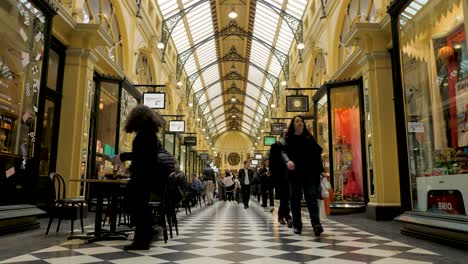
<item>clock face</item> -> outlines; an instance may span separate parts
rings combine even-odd
[[[238,153],[230,153],[228,156],[228,163],[233,166],[238,165],[240,162],[240,157]]]

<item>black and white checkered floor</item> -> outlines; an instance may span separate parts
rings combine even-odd
[[[304,215],[304,231],[302,235],[294,235],[292,230],[276,222],[271,213],[265,211],[255,203],[251,203],[250,209],[245,210],[242,204],[227,202],[218,202],[211,206],[201,208],[188,217],[180,217],[179,222],[180,235],[169,240],[167,244],[162,241],[153,242],[151,249],[147,251],[123,251],[123,247],[132,241],[105,241],[87,244],[80,240],[70,240],[61,244],[1,261],[0,263],[51,263],[55,264],[96,263],[136,264],[141,263],[169,263],[192,264],[205,263],[209,264],[240,263],[250,264],[265,263],[271,264],[304,263],[325,263],[329,264],[362,263],[403,263],[407,264],[426,263],[437,263],[444,258],[440,254],[398,242],[339,223],[329,220],[324,225],[325,232],[320,238],[316,238],[311,231],[311,227],[308,218]],[[92,230],[93,226],[87,226],[87,230]]]

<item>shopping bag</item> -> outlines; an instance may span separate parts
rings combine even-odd
[[[317,201],[319,209],[319,218],[321,223],[322,223],[326,222],[327,218],[326,216],[324,200],[317,199]]]

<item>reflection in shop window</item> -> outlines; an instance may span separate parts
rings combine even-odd
[[[28,1],[2,0],[0,4],[0,17],[2,28],[0,32],[0,74],[0,152],[23,156],[24,160],[28,157],[32,156],[35,137],[36,118],[41,75],[44,46],[44,37],[45,19],[43,14],[33,4]]]
[[[468,204],[468,56],[466,26],[463,13],[466,13],[467,3],[459,0],[451,1],[434,0],[434,1],[412,1],[400,17],[400,36],[404,91],[406,102],[409,159],[412,190],[413,206],[415,210],[446,214],[466,215]]]

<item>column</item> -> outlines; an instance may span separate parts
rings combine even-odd
[[[367,106],[370,112],[370,127],[367,126],[365,148],[367,152],[369,166],[369,160],[373,160],[373,169],[374,193],[371,192],[371,176],[368,170],[368,181],[369,201],[367,209],[367,217],[376,220],[389,220],[400,214],[400,189],[398,168],[396,132],[394,114],[393,91],[391,57],[389,52],[384,50],[367,53],[359,63],[363,66],[363,82],[364,90],[368,87],[368,96],[365,95],[364,102]],[[369,149],[368,144],[372,144],[372,148]],[[367,114],[364,118],[368,119]]]
[[[60,130],[57,160],[57,172],[64,177],[66,184],[68,197],[77,197],[79,194],[80,182],[70,182],[71,179],[80,179],[82,172],[82,161],[86,162],[88,143],[90,104],[94,90],[93,78],[94,68],[97,58],[90,50],[77,48],[67,49],[64,77],[63,94],[61,111]]]

